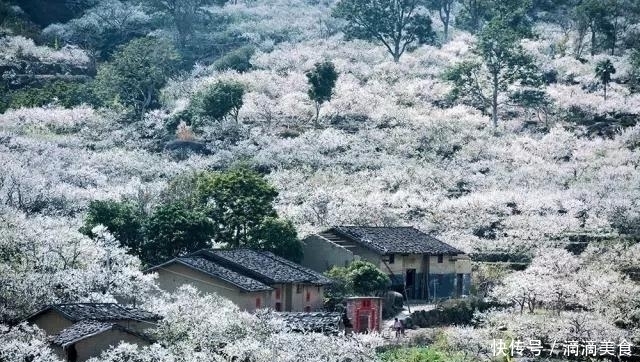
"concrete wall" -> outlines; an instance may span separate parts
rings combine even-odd
[[[167,291],[174,291],[183,285],[188,284],[192,285],[200,291],[204,293],[214,293],[230,300],[241,309],[253,312],[256,308],[256,299],[260,298],[260,304],[261,308],[272,306],[271,291],[246,293],[239,290],[238,288],[231,284],[180,264],[175,263],[157,270],[158,276],[157,282],[160,288]]]
[[[101,352],[107,349],[111,346],[116,346],[123,342],[134,344],[141,346],[149,345],[149,342],[137,336],[120,330],[114,329],[115,330],[110,330],[77,342],[75,344],[75,348],[77,352],[78,362],[84,361],[92,357],[99,356]]]
[[[32,323],[36,325],[41,329],[45,331],[49,335],[53,335],[58,333],[62,330],[74,324],[73,322],[67,319],[58,312],[51,310],[38,316],[32,320]]]
[[[317,235],[311,235],[302,240],[303,248],[303,259],[301,264],[306,267],[319,272],[323,272],[329,270],[331,267],[336,266],[344,267],[345,266],[355,259],[355,255],[347,249],[330,242],[323,238]]]

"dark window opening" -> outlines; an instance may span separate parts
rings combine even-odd
[[[275,305],[275,310],[279,312],[282,311],[282,304],[280,302],[276,302]]]
[[[391,254],[387,257],[389,257],[389,259],[388,263],[390,264],[394,264],[395,260],[395,255],[393,254]]]
[[[75,347],[75,345],[70,345],[72,346],[67,347],[67,360],[70,362],[77,362],[78,357],[77,355],[77,351]]]
[[[301,284],[297,284],[296,287],[296,293],[298,294],[302,293],[302,289],[303,289]]]
[[[416,274],[416,270],[414,269],[408,269],[406,272],[405,284],[408,288],[408,286],[413,286],[415,283]]]
[[[437,262],[439,263],[443,263],[443,255],[438,255],[438,257]]]
[[[309,312],[311,312],[311,308],[310,306],[306,306],[304,309],[304,311],[308,313]]]

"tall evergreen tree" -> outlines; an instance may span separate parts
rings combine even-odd
[[[314,121],[317,127],[318,122],[320,107],[323,103],[331,99],[333,90],[339,74],[336,72],[335,67],[332,62],[326,61],[324,62],[315,64],[314,68],[306,73],[310,87],[308,91],[308,95],[315,105],[315,117]]]
[[[615,74],[616,70],[612,63],[610,59],[606,59],[597,63],[595,70],[596,77],[600,80],[603,85],[604,93],[604,99],[606,102],[607,96],[607,87],[611,80],[611,75]]]

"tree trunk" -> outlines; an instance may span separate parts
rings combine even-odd
[[[498,107],[498,93],[499,83],[498,74],[496,73],[497,74],[493,74],[493,82],[492,103],[492,120],[494,128],[497,128],[498,116],[497,117]]]
[[[596,45],[596,34],[595,25],[592,21],[591,28],[591,56],[593,56],[595,55]]]
[[[314,125],[317,129],[319,125],[318,126],[319,116],[320,104],[321,103],[316,101],[315,104],[315,108],[316,112],[315,116]],[[394,58],[395,60],[395,55]]]
[[[449,19],[449,15],[447,12],[446,19],[443,24],[444,26],[443,42],[446,43],[448,39],[448,35]]]
[[[394,48],[393,57],[395,63],[399,62],[400,54],[400,41],[398,40],[399,41],[394,41]]]
[[[604,89],[604,101],[608,100],[607,99],[607,83],[605,83],[607,82],[603,83]]]

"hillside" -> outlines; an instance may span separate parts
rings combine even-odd
[[[465,352],[460,360],[490,360],[491,339],[500,338],[500,325],[522,340],[625,340],[640,345],[640,122],[640,48],[638,42],[640,11],[634,2],[613,1],[609,10],[619,29],[614,29],[613,51],[606,30],[586,30],[576,14],[587,1],[533,2],[524,10],[532,31],[512,43],[526,55],[537,75],[536,86],[507,77],[497,97],[497,127],[493,127],[490,101],[469,91],[487,92],[491,86],[478,69],[463,86],[451,73],[474,61],[482,63],[483,30],[463,27],[467,1],[455,1],[446,41],[438,11],[419,7],[431,20],[434,38],[424,44],[411,44],[397,62],[381,42],[350,37],[347,19],[333,16],[340,1],[263,0],[224,2],[197,1],[187,29],[162,1],[88,1],[67,19],[44,20],[31,4],[23,10],[16,4],[0,3],[3,11],[0,68],[3,74],[0,131],[0,322],[12,323],[47,302],[114,301],[156,289],[153,278],[142,274],[143,260],[103,228],[94,233],[81,232],[92,202],[110,200],[129,203],[147,217],[186,190],[174,180],[203,171],[218,172],[242,166],[255,171],[277,190],[274,205],[278,218],[292,222],[299,239],[333,225],[414,226],[470,254],[474,264],[472,289],[478,294],[515,307],[478,314],[475,326],[443,328],[446,353]],[[329,100],[320,103],[317,117],[306,74],[323,62],[332,62],[338,75]],[[218,84],[239,84],[243,92],[236,111],[216,117],[207,106],[207,94]],[[144,100],[134,92],[117,94],[118,68],[148,61],[155,66],[144,66]],[[196,356],[190,340],[133,352],[167,362],[185,352],[188,360],[215,360]],[[236,340],[234,352],[256,361],[269,359],[255,350],[275,345],[305,345],[304,336],[266,342],[252,335],[255,351]],[[149,308],[161,314],[183,302],[173,295],[149,302]],[[350,349],[355,341],[325,340],[335,357]],[[38,336],[34,331],[17,338],[0,328],[0,339],[19,345]],[[595,70],[607,61],[616,69],[608,82]],[[533,90],[539,98],[520,100],[511,95]],[[194,337],[198,314],[183,326]],[[144,51],[128,46],[140,40],[157,43],[138,44]],[[118,361],[115,351],[99,361]],[[368,351],[361,356],[367,360],[378,358]],[[0,357],[12,349],[0,346]],[[305,352],[287,357],[298,361]]]

